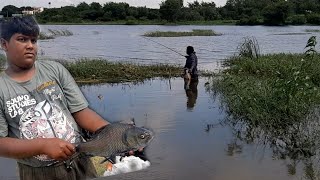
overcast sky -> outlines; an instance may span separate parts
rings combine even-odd
[[[13,5],[17,7],[27,6],[44,7],[49,7],[48,2],[51,2],[51,7],[58,7],[70,5],[76,5],[80,3],[81,2],[85,2],[89,4],[92,2],[98,2],[103,5],[107,2],[125,2],[129,4],[131,6],[145,6],[149,8],[159,8],[159,4],[165,0],[0,0],[0,11],[4,6],[9,5]],[[197,0],[200,2],[204,1],[205,2],[213,2],[218,6],[224,6],[227,0]],[[188,2],[193,2],[196,0],[184,0],[184,5],[186,6]]]

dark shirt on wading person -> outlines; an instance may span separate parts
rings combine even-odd
[[[193,53],[192,53],[188,56],[186,56],[186,60],[184,68],[188,68],[189,70],[190,75],[191,73],[191,78],[198,78],[198,72],[197,68],[198,60],[196,54],[195,56],[195,52]]]

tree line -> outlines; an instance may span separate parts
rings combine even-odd
[[[167,22],[202,21],[229,20],[236,20],[237,24],[242,25],[282,25],[291,24],[293,25],[308,24],[320,25],[320,0],[232,0],[227,0],[225,6],[218,8],[214,2],[203,2],[195,1],[183,6],[183,0],[165,0],[161,2],[159,10],[145,7],[135,7],[131,6],[127,3],[123,3],[108,2],[102,5],[96,2],[88,4],[83,2],[75,6],[66,6],[59,8],[46,8],[43,12],[36,14],[37,18],[40,23],[71,23],[94,22],[106,22],[123,20],[128,22],[133,21],[146,21]],[[9,5],[2,8],[1,14],[9,17],[16,13],[21,13],[22,10],[31,9],[31,7],[23,7],[19,8],[12,5]]]

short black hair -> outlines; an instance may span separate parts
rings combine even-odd
[[[24,35],[37,37],[39,35],[40,31],[39,25],[33,16],[24,16],[20,17],[14,17],[4,20],[2,20],[0,28],[1,35],[0,37],[8,41],[9,41],[12,36],[16,33],[20,33]]]
[[[194,52],[194,48],[192,46],[188,46],[187,49],[187,54],[190,54]]]

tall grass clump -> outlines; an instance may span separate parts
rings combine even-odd
[[[257,41],[254,37],[250,38],[251,37],[246,37],[245,36],[244,41],[239,47],[238,45],[239,56],[243,57],[247,57],[253,59],[258,58],[260,55],[260,49],[259,45]]]
[[[194,29],[190,32],[184,32],[166,31],[162,31],[148,32],[143,35],[143,36],[152,37],[173,37],[190,36],[216,36],[221,35],[220,33],[216,33],[216,32],[212,30],[198,29]]]
[[[306,45],[305,48],[306,49],[307,49],[305,52],[306,56],[311,56],[312,59],[315,53],[317,53],[316,48],[315,50],[317,43],[316,36],[311,36],[308,40]]]

